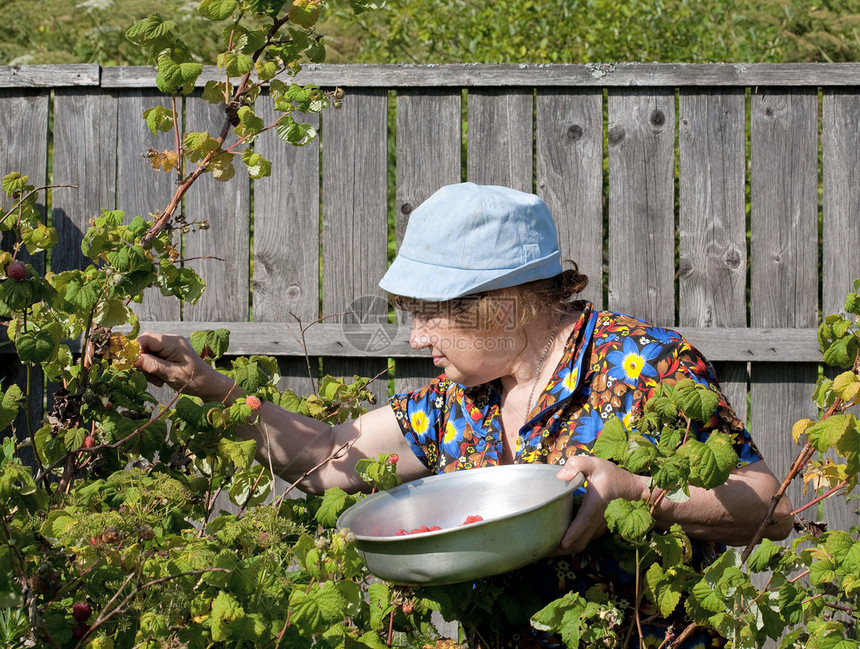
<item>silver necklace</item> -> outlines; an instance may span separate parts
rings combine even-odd
[[[564,314],[561,314],[553,330],[537,366],[525,412],[524,419],[524,423],[527,421],[532,408],[532,401],[537,384],[545,361],[553,345],[556,336],[559,330]]]

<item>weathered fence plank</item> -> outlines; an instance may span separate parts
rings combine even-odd
[[[197,304],[185,304],[183,319],[201,322],[213,322],[248,319],[250,296],[250,184],[247,174],[238,159],[234,163],[238,176],[229,182],[219,182],[209,172],[200,177],[185,198],[185,215],[189,224],[207,220],[210,229],[197,231],[184,239],[184,254],[187,262],[206,282],[206,291]],[[210,105],[197,96],[191,96],[186,100],[185,107],[188,130],[192,132],[209,131],[212,136],[217,136],[224,119],[223,107]],[[235,137],[231,136],[226,145],[235,142]],[[237,157],[242,155],[240,146]]]
[[[755,327],[814,327],[817,323],[818,308],[817,297],[817,97],[814,89],[762,89],[752,95],[751,110],[751,325]],[[799,418],[815,416],[810,389],[817,377],[817,367],[787,363],[752,366],[750,430],[772,469],[778,475],[784,475],[798,450],[785,442],[793,424]],[[788,492],[794,502],[802,502],[796,482]]]
[[[678,265],[679,303],[679,325],[694,327],[744,327],[746,323],[746,261],[747,256],[745,210],[745,99],[743,89],[702,90],[682,89],[679,99],[679,261]],[[747,368],[745,363],[727,363],[720,366],[720,384],[739,417],[746,419]]]
[[[636,315],[660,326],[674,325],[674,283],[667,279],[674,276],[674,146],[675,100],[674,91],[663,89],[636,90],[614,89],[609,92],[609,307],[614,310]]]
[[[467,142],[467,180],[480,184],[501,185],[528,192],[533,191],[533,91],[489,88],[469,91],[468,98]]]
[[[160,132],[156,136],[144,126],[143,112],[158,105],[170,108],[171,99],[156,91],[133,89],[118,93],[118,114],[116,207],[125,211],[127,221],[138,215],[151,220],[152,215],[164,209],[175,191],[177,174],[155,173],[146,154],[152,149],[162,151],[175,149],[175,135],[171,132]],[[180,302],[175,298],[162,296],[158,289],[151,288],[146,291],[142,304],[132,306],[140,318],[146,320],[179,320],[181,311]],[[181,124],[182,112],[182,103],[180,98],[178,114]]]
[[[254,233],[252,286],[253,321],[280,323],[282,337],[301,336],[301,328],[310,325],[319,318],[319,252],[320,195],[319,182],[308,182],[308,178],[318,178],[320,173],[320,151],[318,138],[303,147],[293,147],[274,137],[263,137],[256,141],[254,150],[272,162],[272,176],[254,182]],[[300,394],[310,394],[313,390],[307,364],[318,367],[318,358],[291,357],[279,359],[283,380],[281,386]],[[271,102],[266,100],[257,112],[268,125],[276,118]],[[303,116],[302,120],[319,127],[318,115]]]
[[[54,94],[53,183],[73,185],[75,189],[58,189],[53,192],[52,222],[63,244],[52,249],[51,267],[54,272],[83,267],[85,261],[80,246],[89,218],[100,215],[100,208],[113,209],[115,205],[117,143],[117,99],[114,93],[105,94],[90,88],[60,88]]]
[[[39,87],[56,88],[70,86],[99,86],[101,68],[94,64],[67,64],[65,65],[28,65],[0,66],[0,88],[16,88]]]
[[[556,222],[562,259],[576,262],[580,271],[589,276],[589,283],[582,295],[584,299],[590,300],[599,308],[603,307],[603,103],[602,90],[539,89],[537,95],[535,136],[537,165],[537,192],[546,202]]]
[[[677,327],[678,331],[693,345],[714,361],[735,361],[740,358],[757,364],[792,363],[817,364],[822,358],[818,348],[815,328],[752,329],[744,328],[697,328]],[[357,358],[381,358],[380,350],[353,347],[345,344],[345,328],[343,323],[332,323],[330,318],[308,329],[304,347],[295,326],[285,333],[285,323],[275,322],[222,321],[216,325],[232,330],[230,352],[237,355],[261,354],[277,356],[303,356],[306,349],[313,356],[349,356]],[[381,325],[387,345],[382,353],[383,357],[399,359],[427,359],[427,350],[413,350],[409,344],[409,328],[399,325]],[[140,326],[156,331],[168,331],[186,335],[207,324],[193,321],[142,321]],[[67,341],[74,354],[80,351],[80,341]],[[7,340],[5,332],[0,329],[0,344]]]
[[[860,180],[860,147],[857,142],[857,135],[860,130],[860,98],[856,93],[839,90],[828,90],[823,94],[822,143],[823,213],[822,304],[823,314],[844,313],[844,297],[852,288],[853,281],[860,277]],[[831,528],[848,530],[852,526],[860,524],[857,501],[847,502],[842,499],[827,498],[824,502],[825,519]],[[832,375],[841,370],[828,367],[828,374]]]
[[[395,198],[396,240],[399,245],[412,211],[441,186],[458,182],[461,176],[461,91],[418,89],[398,91],[397,95],[396,148],[396,194]],[[395,392],[404,392],[426,385],[439,371],[426,356],[419,359],[397,359],[395,363]],[[398,311],[398,332],[411,328],[411,317],[407,314]]]
[[[323,315],[328,320],[347,324],[364,323],[374,327],[387,319],[387,303],[378,284],[387,266],[387,92],[378,90],[354,91],[340,109],[328,111],[322,119],[323,215]],[[324,372],[338,376],[360,375],[373,377],[385,372],[387,364],[385,359],[350,360],[342,358],[324,358]],[[359,339],[344,337],[341,349],[349,354],[351,350],[372,343],[359,335]],[[387,395],[386,375],[372,385],[378,401],[382,402]]]
[[[519,64],[515,66],[502,64],[467,64],[434,65],[337,65],[319,64],[305,65],[295,79],[298,84],[312,83],[321,86],[349,88],[460,87],[567,87],[574,86],[597,87],[653,87],[698,86],[703,87],[856,86],[860,73],[860,63],[734,64],[642,63],[592,64]],[[155,70],[145,67],[112,67],[102,69],[101,86],[105,88],[136,87],[155,87]],[[205,69],[197,83],[200,87],[210,80],[221,80],[223,74],[213,67]],[[42,85],[51,85],[44,74]],[[4,74],[0,67],[0,85]]]
[[[49,95],[45,92],[27,90],[17,91],[0,89],[0,177],[15,171],[29,177],[29,183],[35,187],[43,187],[46,183],[47,168]],[[0,386],[18,384],[30,397],[27,408],[20,412],[14,423],[15,429],[22,439],[28,436],[28,421],[35,424],[42,418],[42,403],[44,395],[44,375],[40,369],[27,370],[17,360],[7,356],[0,364]],[[38,272],[45,272],[45,254],[41,253],[30,256],[24,247],[17,258],[32,264]],[[0,191],[0,217],[13,207],[13,203]],[[2,233],[2,250],[12,251],[15,243],[10,233]],[[45,215],[45,191],[37,197],[37,205],[43,219]]]

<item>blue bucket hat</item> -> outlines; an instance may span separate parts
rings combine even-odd
[[[410,216],[404,237],[396,257],[379,284],[381,288],[391,294],[428,301],[444,301],[484,291],[509,287],[558,275],[562,272],[557,232],[547,204],[537,196],[500,186],[483,186],[472,183],[461,183],[442,187],[419,206]]]

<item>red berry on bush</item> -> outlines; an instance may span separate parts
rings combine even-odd
[[[20,261],[13,261],[7,266],[6,271],[7,276],[12,279],[17,281],[21,281],[25,279],[27,275],[27,270],[25,264]]]
[[[393,465],[397,463],[399,460],[399,455],[395,454],[391,454],[388,459],[388,462]]]
[[[414,609],[414,604],[412,600],[410,600],[403,603],[401,607],[404,614],[408,615],[412,613]]]
[[[77,639],[83,638],[90,630],[90,626],[85,622],[78,622],[73,628],[72,632],[74,637]]]
[[[72,613],[75,620],[82,623],[88,620],[92,613],[92,609],[90,605],[82,601],[74,603]]]
[[[82,444],[83,448],[89,449],[94,447],[96,444],[94,437],[90,435],[84,437]]]
[[[251,396],[246,397],[245,403],[252,411],[256,412],[260,410],[262,405],[260,399],[253,395],[249,395]]]

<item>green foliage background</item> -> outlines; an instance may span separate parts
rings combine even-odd
[[[676,62],[753,62],[850,61],[860,59],[860,0],[763,0],[755,4],[736,0],[645,0],[626,2],[601,0],[390,0],[379,10],[363,14],[356,19],[345,0],[328,1],[320,31],[325,34],[329,63],[376,63],[515,62],[568,63],[641,61]],[[156,11],[172,17],[193,52],[217,52],[220,27],[200,17],[188,0],[6,0],[0,30],[0,64],[97,63],[103,65],[144,65],[140,51],[125,40],[123,31],[130,23]]]

